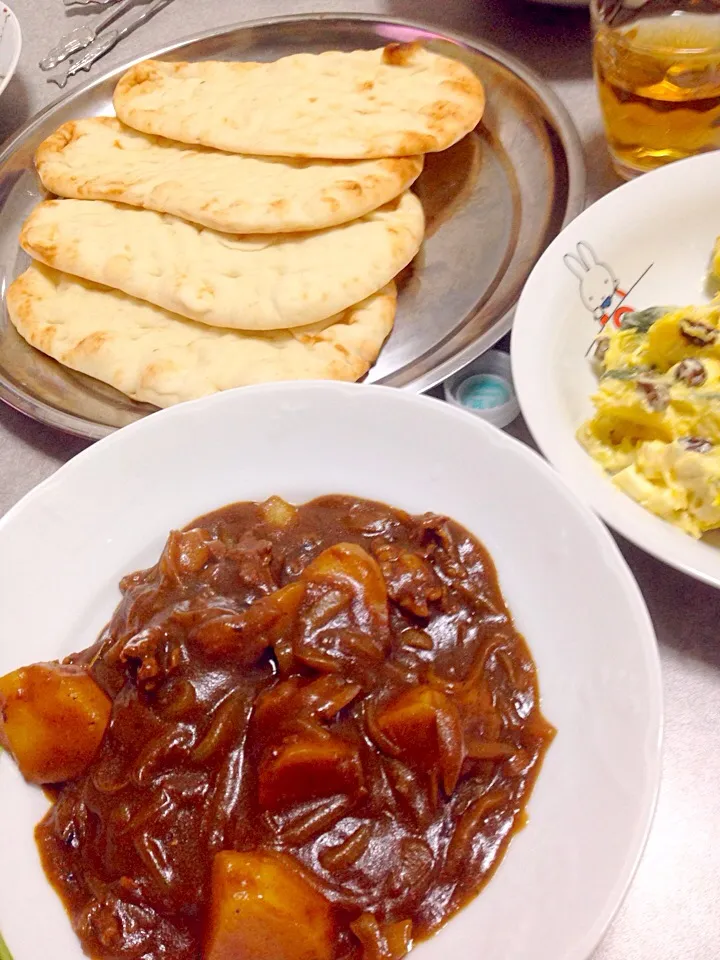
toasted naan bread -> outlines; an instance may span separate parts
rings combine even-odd
[[[32,257],[63,271],[116,289],[199,322],[234,329],[255,330],[286,329],[324,320],[363,300],[390,282],[413,259],[422,241],[424,220],[421,202],[409,191],[398,199],[359,220],[322,231],[299,234],[232,235],[209,230],[171,216],[103,201],[53,200],[41,203],[28,218],[21,232],[20,244]]]
[[[35,156],[37,170],[46,189],[64,198],[110,200],[174,215],[216,230],[233,233],[279,233],[321,229],[354,220],[394,199],[414,182],[422,170],[423,157],[407,157],[343,162],[243,156],[201,147],[192,147],[132,130],[113,117],[94,117],[67,122],[41,144]]]
[[[64,365],[105,382],[134,399],[164,407],[237,386],[289,379],[322,379],[357,380],[369,370],[393,325],[397,295],[393,284],[329,321],[298,330],[248,334],[197,324],[126,295],[35,263],[8,287],[7,302],[10,319],[25,340]]]
[[[355,159],[405,156],[444,150],[474,128],[481,118],[485,102],[484,88],[475,74],[461,62],[429,52],[419,44],[393,44],[382,49],[293,55],[268,63],[207,61],[194,63],[147,61],[132,67],[120,80],[113,95],[116,113],[123,122],[141,131],[192,144],[201,144],[236,153],[274,156]]]

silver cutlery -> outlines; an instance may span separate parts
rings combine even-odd
[[[69,57],[86,48],[96,40],[99,34],[116,19],[136,4],[137,0],[120,0],[122,1],[113,7],[108,15],[98,23],[92,26],[79,26],[63,36],[60,40],[39,63],[40,68],[45,71],[53,69]]]
[[[79,58],[71,62],[65,74],[61,77],[49,77],[47,82],[56,83],[61,89],[65,87],[70,78],[82,70],[88,71],[92,65],[118,42],[120,38],[118,30],[111,30],[90,44]]]
[[[64,75],[57,77],[49,77],[48,81],[56,84],[61,88],[65,87],[70,77],[81,71],[89,71],[92,65],[103,56],[119,42],[172,2],[172,0],[154,0],[140,15],[120,30],[110,30],[90,43],[79,58],[72,61]]]

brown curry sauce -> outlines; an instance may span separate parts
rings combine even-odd
[[[62,898],[86,953],[101,960],[198,960],[203,952],[213,856],[220,851],[281,850],[303,865],[303,874],[332,905],[336,934],[332,960],[396,960],[413,941],[431,934],[481,889],[496,868],[513,833],[524,825],[524,808],[554,731],[541,715],[535,665],[505,606],[491,559],[481,545],[456,522],[433,515],[414,517],[384,505],[342,496],[326,496],[294,509],[280,501],[235,504],[198,519],[185,532],[171,534],[158,565],[122,580],[123,600],[95,646],[68,661],[86,665],[112,701],[111,719],[101,747],[85,774],[55,790],[53,806],[36,830],[45,871]],[[308,574],[309,565],[329,547],[327,568]],[[300,607],[293,588],[305,576]]]

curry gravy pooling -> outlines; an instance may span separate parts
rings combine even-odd
[[[513,833],[525,824],[524,808],[554,731],[541,715],[535,664],[504,603],[492,561],[482,546],[459,524],[435,514],[414,517],[385,505],[343,496],[326,496],[296,508],[275,497],[262,504],[238,503],[200,518],[183,532],[172,532],[157,566],[124,578],[121,603],[95,646],[69,660],[89,671],[112,705],[102,745],[82,774],[56,788],[54,804],[36,831],[46,873],[64,901],[85,952],[103,960],[222,960],[231,957],[279,960],[399,960],[417,940],[426,937],[478,893],[496,868]]]

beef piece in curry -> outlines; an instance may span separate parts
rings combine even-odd
[[[122,600],[96,645],[61,664],[34,665],[0,679],[0,735],[29,781],[53,785],[53,805],[36,831],[45,871],[62,898],[87,954],[109,960],[397,960],[474,896],[493,873],[512,835],[524,822],[523,810],[553,731],[540,712],[535,666],[503,600],[490,557],[458,523],[436,515],[414,517],[381,504],[332,495],[296,508],[279,499],[227,506],[170,535],[158,565],[122,580]]]

